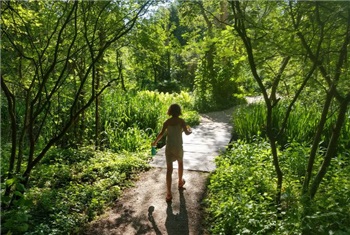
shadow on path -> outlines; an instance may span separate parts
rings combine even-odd
[[[174,213],[173,210],[172,202],[168,202],[167,205],[166,212],[167,218],[166,216],[165,225],[166,231],[168,235],[188,235],[190,234],[189,227],[189,220],[187,211],[185,198],[184,195],[183,190],[179,190],[179,198],[180,204],[179,213]],[[162,235],[162,233],[159,228],[153,216],[153,213],[155,209],[154,206],[150,206],[148,210],[148,220],[151,222],[153,230],[156,235]]]
[[[175,214],[173,213],[172,202],[168,203],[166,211],[167,216],[165,224],[166,230],[168,235],[188,235],[189,233],[189,225],[188,215],[187,211],[185,198],[184,195],[183,190],[179,191],[180,204],[179,213]]]
[[[151,223],[154,231],[156,235],[162,235],[162,234],[157,225],[153,216],[154,208],[155,210],[154,206],[150,206],[148,210],[148,219]]]

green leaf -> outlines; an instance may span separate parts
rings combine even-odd
[[[24,185],[20,183],[16,184],[16,190],[20,191],[21,192],[27,191],[26,190],[26,189]]]
[[[16,178],[13,178],[6,180],[6,186],[11,186],[16,182]]]

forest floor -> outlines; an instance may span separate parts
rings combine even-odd
[[[172,184],[172,193],[173,199],[171,203],[165,202],[166,192],[166,185],[165,178],[166,174],[164,148],[160,150],[151,162],[151,169],[145,172],[140,173],[133,187],[126,189],[113,207],[98,219],[89,224],[83,234],[90,235],[94,234],[105,235],[112,235],[154,234],[159,235],[161,234],[178,235],[200,234],[204,235],[209,234],[206,230],[204,224],[204,213],[202,202],[205,197],[207,189],[207,183],[209,175],[215,168],[214,157],[224,150],[230,139],[232,129],[230,121],[233,108],[223,111],[201,114],[201,124],[193,128],[193,133],[188,136],[184,136],[184,178],[186,182],[183,190],[178,190],[177,163],[174,163],[173,179]]]

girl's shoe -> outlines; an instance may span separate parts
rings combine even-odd
[[[183,178],[180,184],[179,182],[178,189],[183,189],[183,185],[184,186],[186,182]]]
[[[167,195],[166,198],[166,202],[171,202],[172,200],[172,196],[171,195]]]

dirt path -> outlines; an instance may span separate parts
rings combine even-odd
[[[223,111],[210,113],[202,115],[201,124],[193,129],[193,134],[196,138],[184,140],[184,149],[185,153],[184,158],[188,158],[187,167],[185,162],[184,178],[186,179],[185,190],[177,190],[177,168],[174,169],[172,186],[173,192],[173,198],[172,203],[165,203],[166,187],[165,179],[166,171],[165,166],[160,162],[154,163],[152,168],[148,171],[140,174],[135,186],[126,190],[113,208],[91,224],[83,234],[92,235],[108,235],[159,234],[179,235],[200,234],[204,235],[208,234],[203,228],[203,211],[201,207],[201,202],[205,195],[207,182],[210,170],[207,172],[208,167],[201,170],[197,168],[199,157],[213,156],[204,161],[214,161],[214,155],[221,151],[225,144],[225,139],[221,139],[217,142],[218,137],[214,133],[225,134],[230,130],[229,124],[232,109]],[[199,150],[206,146],[205,154]],[[159,156],[164,156],[160,150]]]

